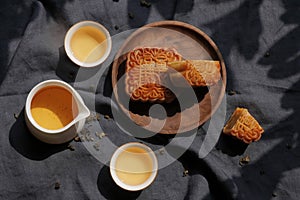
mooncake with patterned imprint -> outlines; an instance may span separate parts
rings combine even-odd
[[[186,79],[190,86],[195,87],[207,86],[211,86],[215,84],[220,80],[221,76],[220,69],[221,69],[219,61],[209,60],[185,60],[181,61],[169,62],[168,65],[170,67],[181,73],[182,76]],[[176,77],[179,74],[172,74],[170,76],[171,80],[175,83]]]
[[[246,143],[249,144],[252,142],[257,141],[261,138],[261,136],[264,131],[263,129],[257,121],[249,112],[246,108],[240,108],[238,107],[231,116],[230,118],[223,129],[223,133],[233,136],[240,140],[241,140]]]
[[[175,98],[174,94],[167,88],[162,85],[162,80],[166,75],[167,67],[167,63],[173,61],[179,61],[183,58],[181,56],[175,49],[169,48],[143,47],[145,48],[137,48],[131,51],[127,54],[126,69],[126,91],[130,96],[131,100],[139,100],[145,102],[172,102]]]
[[[147,47],[143,48],[137,48],[131,51],[127,54],[126,69],[126,91],[132,100],[139,100],[145,102],[149,101],[152,102],[172,102],[175,98],[174,94],[167,88],[163,85],[167,85],[168,76],[173,84],[178,87],[181,87],[182,85],[194,87],[211,86],[217,83],[221,77],[220,69],[221,69],[219,61],[207,60],[183,60],[182,56],[174,49],[170,48],[164,48]],[[180,84],[180,82],[184,78],[188,84]],[[171,68],[175,70],[180,73],[172,73]]]

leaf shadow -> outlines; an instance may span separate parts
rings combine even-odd
[[[215,173],[206,162],[205,159],[199,159],[198,154],[190,150],[187,150],[178,160],[188,172],[188,176],[192,176],[198,174],[202,176],[208,181],[210,193],[209,196],[205,197],[205,199],[210,199],[208,198],[213,197],[213,199],[231,199],[232,195],[228,189],[232,183],[231,181],[225,184],[221,181],[220,181]],[[182,147],[179,147],[173,146],[171,151],[167,151],[172,154],[172,151],[179,151],[175,149]],[[178,150],[181,151],[183,150]]]
[[[262,32],[262,25],[260,17],[260,6],[263,0],[245,0],[240,6],[231,12],[212,21],[203,25],[213,31],[212,32],[211,36],[218,45],[219,48],[225,60],[230,60],[230,53],[235,47],[239,52],[245,59],[249,60],[253,58],[257,52],[259,48],[259,37]],[[233,88],[233,82],[230,80],[234,80],[233,73],[231,72],[231,68],[226,68],[228,77],[227,88]]]
[[[145,7],[141,5],[140,1],[128,1],[128,5],[127,8],[128,12],[131,16],[128,20],[130,27],[135,28],[142,26],[148,23],[148,18],[150,17],[150,9],[154,8],[158,11],[162,18],[166,20],[170,20],[174,19],[175,12],[176,13],[188,12],[193,9],[194,4],[194,0],[147,0],[146,2],[150,3],[151,5],[149,8]]]
[[[285,176],[285,173],[300,167],[300,140],[300,103],[300,80],[294,77],[300,74],[299,68],[300,58],[300,40],[299,42],[300,29],[299,12],[295,12],[300,5],[300,1],[294,0],[288,1],[282,0],[282,4],[286,11],[279,17],[285,25],[295,24],[296,26],[283,36],[267,50],[266,54],[258,60],[258,64],[268,67],[268,77],[275,80],[285,80],[292,83],[290,87],[286,89],[281,99],[281,108],[285,110],[290,110],[291,114],[286,117],[270,128],[266,132],[263,140],[267,140],[271,144],[276,144],[271,149],[263,154],[258,160],[243,167],[241,177],[236,177],[232,180],[236,182],[242,182],[246,180],[246,184],[250,182],[255,182],[254,188],[245,194],[239,193],[239,197],[251,195],[256,199],[255,195],[260,198],[268,199],[272,199],[274,195],[283,199],[290,198],[293,192],[293,183],[289,183],[291,187],[285,188],[280,188],[280,184]],[[277,144],[273,143],[277,140],[281,141]],[[255,190],[255,194],[252,192]]]
[[[239,52],[247,59],[252,59],[258,50],[259,46],[259,37],[262,32],[262,26],[259,11],[260,6],[263,0],[245,0],[238,8],[228,14],[210,22],[203,25],[214,31],[212,32],[212,38],[217,41],[223,41],[219,43],[219,47],[224,56],[228,57],[230,53],[234,46],[236,46]],[[231,30],[229,31],[223,31],[225,30]]]
[[[294,78],[299,75],[300,51],[300,43],[299,39],[300,31],[300,14],[299,10],[300,2],[296,0],[281,0],[285,11],[280,18],[285,25],[297,25],[272,45],[258,61],[258,64],[269,68],[268,73],[268,77],[272,79],[279,80],[285,79],[289,82],[296,80],[288,89],[286,89],[281,100],[281,107],[286,110],[290,110],[291,114],[272,127],[265,131],[263,139],[270,144],[275,144],[272,149],[264,153],[259,159],[244,166],[241,171],[241,176],[236,176],[229,180],[239,184],[240,190],[237,194],[238,198],[245,198],[250,196],[254,199],[256,198],[271,199],[274,194],[282,195],[281,198],[287,198],[291,196],[278,189],[278,184],[284,176],[284,173],[293,169],[299,168],[300,164],[299,156],[300,140],[300,116],[300,80]],[[226,15],[204,25],[212,30],[212,36],[216,41],[220,41],[219,46],[225,58],[229,58],[231,51],[234,47],[248,60],[254,58],[259,48],[259,37],[262,32],[262,25],[259,12],[261,8],[262,0],[249,1],[245,0],[238,8]],[[242,155],[244,151],[240,152],[229,144],[229,149],[225,146],[233,141],[228,142],[223,135],[219,141],[217,147],[230,156]],[[274,141],[281,139],[278,144]],[[249,188],[247,191],[241,188]],[[232,85],[234,83],[229,83],[228,86]],[[251,188],[248,187],[251,183]],[[223,31],[230,29],[230,31]]]

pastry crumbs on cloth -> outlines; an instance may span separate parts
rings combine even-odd
[[[231,116],[230,118],[223,129],[223,133],[236,137],[237,139],[241,140],[245,143],[249,144],[252,142],[258,141],[261,137],[261,136],[264,131],[257,121],[249,112],[246,108],[240,108],[238,107]]]

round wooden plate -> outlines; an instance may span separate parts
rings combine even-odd
[[[181,108],[176,100],[170,103],[164,103],[160,105],[164,107],[167,116],[163,119],[157,116],[156,121],[164,120],[164,126],[160,129],[159,133],[166,134],[173,134],[190,131],[201,125],[209,119],[216,110],[220,104],[225,92],[226,82],[226,71],[224,61],[221,54],[216,45],[206,34],[197,28],[189,24],[177,21],[160,21],[149,24],[138,29],[126,40],[117,53],[112,68],[112,85],[114,88],[114,94],[117,102],[122,110],[137,124],[142,127],[147,126],[154,118],[149,116],[149,109],[155,104],[135,101],[129,101],[129,109],[124,106],[127,102],[121,102],[119,97],[127,94],[124,87],[125,83],[117,84],[125,73],[126,63],[126,57],[127,53],[137,47],[168,47],[175,48],[184,59],[197,60],[201,59],[208,60],[216,60],[220,61],[221,67],[221,78],[217,84],[209,88],[205,87],[195,89],[195,93],[197,97],[197,102],[193,103],[188,107]],[[193,117],[193,110],[200,110],[200,117]],[[183,112],[190,114],[184,116]],[[123,84],[123,88],[118,86]]]

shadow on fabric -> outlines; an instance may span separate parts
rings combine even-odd
[[[64,81],[70,83],[75,81],[77,72],[78,72],[79,68],[79,67],[72,62],[65,53],[64,46],[63,46],[59,48],[59,61],[56,70],[56,75],[62,79]]]
[[[128,14],[132,17],[129,17],[128,22],[131,28],[136,28],[140,27],[150,22],[148,20],[150,13],[150,9],[154,8],[158,11],[162,18],[166,20],[170,20],[174,19],[175,12],[178,13],[184,13],[188,12],[193,9],[194,4],[194,0],[147,0],[146,2],[150,3],[151,7],[144,6],[142,5],[141,1],[128,1],[128,8],[127,6]]]
[[[97,112],[104,115],[108,115],[112,117],[113,118],[112,110],[111,106],[111,102],[110,102],[112,95],[113,90],[112,85],[112,78],[111,80],[112,74],[112,67],[110,66],[104,73],[100,79],[96,90],[96,103],[95,108]],[[102,94],[103,95],[98,95],[98,94]],[[103,98],[104,96],[105,98],[105,99]]]
[[[47,144],[40,141],[33,136],[29,131],[26,125],[25,121],[24,112],[24,108],[20,113],[17,120],[16,121],[10,129],[9,138],[10,145],[19,153],[25,157],[32,160],[43,160],[56,153],[66,150],[68,145],[67,143],[58,145]]]
[[[230,181],[225,183],[219,181],[215,174],[206,163],[204,159],[199,159],[198,154],[190,150],[188,150],[177,160],[183,165],[184,169],[188,170],[188,175],[191,176],[198,174],[202,175],[207,180],[209,184],[210,194],[214,199],[231,199],[230,185],[231,183]],[[177,148],[181,148],[179,147],[174,146],[172,150],[167,152],[170,152],[168,153],[175,152]],[[211,197],[207,197],[203,199],[207,199]]]
[[[67,55],[65,51],[64,46],[59,47],[59,59],[58,64],[56,68],[56,75],[62,79],[64,81],[69,83],[85,81],[89,79],[95,75],[99,70],[100,69],[98,68],[102,66],[91,67],[80,67],[71,61]]]
[[[249,183],[253,186],[247,191],[239,191],[238,197],[245,197],[251,195],[254,199],[259,193],[259,197],[265,199],[271,199],[276,196],[282,199],[290,199],[295,191],[297,195],[297,189],[292,189],[297,186],[297,182],[294,177],[285,175],[286,172],[289,172],[300,167],[300,151],[300,94],[300,80],[296,78],[300,73],[299,69],[300,57],[299,50],[300,20],[299,22],[300,15],[297,9],[300,5],[299,0],[292,0],[290,1],[282,0],[283,7],[285,8],[285,12],[281,15],[280,20],[286,25],[295,25],[297,26],[285,35],[266,51],[264,55],[259,59],[258,64],[265,66],[270,68],[268,72],[268,77],[275,80],[288,79],[292,84],[290,88],[285,88],[278,85],[274,90],[284,91],[281,101],[281,108],[291,111],[290,115],[283,119],[277,124],[265,131],[263,140],[273,141],[274,146],[255,161],[248,164],[242,167],[241,176],[230,179],[242,187],[249,187]],[[252,32],[246,35],[253,44],[250,45],[254,50],[258,48],[259,33],[261,32],[261,25],[258,12],[261,1],[249,2],[251,1],[245,1],[240,8],[247,14],[247,9],[256,9],[257,17],[253,19],[259,24],[251,26]],[[215,29],[214,38],[220,37],[218,33],[226,23],[223,20],[238,21],[233,18],[238,17],[237,13],[241,10],[233,12],[216,22],[209,24],[209,26],[215,25],[219,28]],[[239,50],[245,57],[251,59],[254,55],[255,51],[244,52],[246,49],[249,50],[250,44],[246,43],[240,43]],[[241,30],[247,30],[247,26],[243,28],[239,28],[226,37],[232,38],[227,42],[233,42],[237,38],[235,34],[239,34]],[[232,45],[225,43],[221,48],[227,58]],[[289,191],[285,190],[288,185],[284,185],[283,181],[289,183]]]
[[[52,18],[56,20],[60,20],[64,18],[64,16],[62,16],[62,12],[61,12],[65,4],[69,2],[73,2],[75,0],[58,0],[60,1],[54,0],[39,0],[43,5],[46,10],[47,10],[47,14],[52,17]]]
[[[217,44],[225,60],[229,60],[230,52],[236,47],[240,54],[244,56],[248,60],[252,59],[258,50],[259,48],[259,37],[262,32],[262,25],[259,12],[260,6],[263,0],[247,0],[243,1],[239,7],[228,14],[210,22],[203,25],[209,28],[212,32],[211,36]],[[227,82],[227,88],[233,89],[234,83],[231,81],[234,80],[233,73],[232,74],[229,66],[226,70],[227,70],[228,81]],[[212,3],[217,3],[222,1],[212,1]],[[225,30],[231,30],[229,31],[223,31]]]
[[[25,1],[13,0],[5,0],[1,2],[1,13],[0,22],[3,27],[0,32],[0,39],[1,37],[0,46],[0,64],[1,68],[0,75],[0,85],[5,78],[6,74],[13,59],[17,51],[28,25],[32,22],[36,15],[34,15],[35,6],[40,2],[41,2],[47,11],[47,17],[52,18],[55,20],[62,20],[61,11],[64,6],[67,2],[71,2],[74,0],[49,1],[45,1],[43,0],[39,1],[29,0]]]
[[[217,4],[226,2],[235,1],[233,0],[211,0],[209,1],[215,4]]]
[[[247,59],[252,59],[258,50],[259,46],[259,37],[262,32],[262,26],[259,12],[260,6],[263,0],[246,0],[236,9],[228,14],[220,18],[208,23],[204,25],[213,30],[211,37],[216,41],[219,45],[220,50],[225,58],[229,57],[230,52],[234,46],[237,46],[239,52]],[[223,31],[229,29],[231,31]],[[221,40],[223,42],[217,42]]]
[[[295,159],[300,157],[300,103],[300,80],[292,77],[300,75],[299,67],[300,59],[299,51],[300,47],[299,34],[300,36],[300,13],[295,11],[300,7],[300,2],[296,0],[292,0],[288,1],[282,0],[285,11],[279,19],[287,25],[296,25],[296,27],[294,28],[267,50],[268,56],[264,56],[257,62],[270,68],[268,75],[271,78],[277,80],[283,79],[296,80],[290,88],[286,89],[281,100],[281,108],[292,111],[290,115],[268,130],[265,134],[269,136],[264,138],[267,140],[273,140],[280,139],[280,143],[273,147],[270,151],[266,153],[256,162],[245,167],[244,174],[248,174],[248,171],[253,170],[258,166],[264,166],[263,172],[264,172],[262,176],[268,176],[272,175],[272,182],[269,187],[265,188],[268,193],[277,193],[283,198],[290,198],[292,197],[283,195],[290,195],[283,191],[281,192],[276,188],[281,178],[285,177],[284,173],[300,167],[300,159]],[[293,182],[293,177],[289,177],[289,181]],[[266,165],[266,163],[272,163],[272,165]]]
[[[0,22],[3,28],[1,28],[0,35],[1,40],[0,43],[0,64],[1,68],[0,75],[0,85],[5,77],[8,70],[10,64],[16,52],[20,42],[21,38],[25,31],[29,20],[30,20],[32,13],[31,5],[33,1],[27,1],[9,0],[5,0],[1,2],[1,13]]]
[[[98,188],[101,194],[107,199],[115,200],[122,199],[130,200],[137,199],[141,193],[143,191],[128,191],[121,188],[117,185],[115,183],[112,178],[110,174],[110,169],[108,166],[104,165],[99,173],[97,182]]]
[[[216,148],[221,150],[222,152],[223,153],[228,155],[232,157],[239,155],[241,155],[244,153],[248,146],[249,145],[231,136],[220,133],[220,137],[216,146]]]

